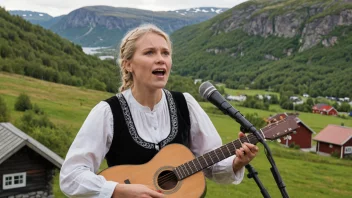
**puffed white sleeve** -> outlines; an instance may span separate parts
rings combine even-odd
[[[197,101],[188,93],[184,93],[185,98],[188,106],[190,116],[191,128],[190,132],[191,134],[191,144],[190,149],[197,157],[222,146],[222,140],[215,127],[206,113],[201,107]],[[206,177],[218,183],[231,184],[239,184],[243,180],[244,174],[244,167],[236,172],[233,171],[232,165],[234,160],[236,156],[233,156],[225,159],[204,170]]]
[[[86,119],[69,149],[60,172],[60,187],[64,194],[70,197],[80,197],[103,198],[109,198],[111,197],[117,183],[112,181],[106,181],[104,177],[96,174],[99,169],[101,163],[109,149],[112,142],[113,134],[113,118],[110,107],[106,102],[102,101],[93,108]]]

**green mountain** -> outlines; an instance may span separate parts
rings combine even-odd
[[[153,23],[167,32],[170,33],[185,26],[201,22],[206,20],[228,9],[225,8],[218,8],[208,7],[193,9],[157,12],[146,10],[127,8],[104,6],[89,6],[87,7],[83,7],[73,11],[67,15],[63,16],[59,21],[51,26],[50,29],[59,34],[59,35],[85,47],[92,47],[115,46],[117,45],[127,31],[144,23]]]
[[[13,16],[0,7],[0,71],[15,73],[53,82],[76,86],[80,86],[105,91],[116,92],[119,86],[120,77],[115,61],[103,61],[96,57],[85,54],[80,46],[60,37],[56,34],[37,25],[34,25],[19,16]]]
[[[281,92],[291,91],[295,94],[307,93],[313,96],[352,97],[352,68],[351,64],[352,52],[352,5],[350,0],[279,0],[275,1],[263,0],[252,0],[239,5],[200,24],[185,27],[173,33],[172,38],[174,45],[173,71],[178,74],[206,80],[209,79],[226,84],[229,88],[242,89],[246,88],[257,89],[270,89]]]
[[[56,34],[37,25],[34,25],[25,20],[20,16],[13,16],[0,7],[0,71],[19,74],[57,83],[111,92],[116,93],[120,84],[120,78],[119,69],[114,60],[107,60],[103,61],[94,56],[86,55],[82,50],[81,46],[74,44],[67,40],[62,38]],[[194,84],[191,78],[172,75],[167,86],[168,89],[178,91],[188,92],[200,99],[197,88]]]
[[[170,33],[185,26],[201,22],[229,9],[227,8],[204,7],[166,11],[161,11],[157,12],[130,8],[124,8],[105,6],[90,6],[77,9],[69,13],[69,14],[56,17],[53,17],[45,13],[15,10],[9,12],[13,15],[17,15],[34,24],[37,24],[47,29],[50,29],[63,37],[68,39],[73,42],[86,47],[103,47],[116,46],[128,30],[137,26],[143,23],[153,23],[160,27],[167,32]]]

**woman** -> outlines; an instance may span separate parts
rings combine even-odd
[[[121,197],[125,198],[132,197],[163,197],[162,193],[141,184],[118,184],[113,181],[106,181],[104,177],[96,175],[102,160],[106,158],[109,166],[124,164],[140,164],[148,162],[163,147],[168,144],[175,143],[185,144],[197,156],[222,146],[221,138],[207,115],[196,101],[190,94],[173,92],[164,89],[170,73],[172,64],[172,48],[168,35],[153,25],[143,25],[126,34],[121,43],[119,56],[119,63],[121,70],[123,84],[120,89],[121,93],[96,105],[92,110],[85,121],[70,148],[60,173],[60,187],[67,196],[78,197]],[[219,183],[240,183],[244,174],[244,166],[254,158],[259,148],[252,144],[244,143],[242,148],[236,150],[236,156],[228,158],[212,166],[204,171],[207,177]]]

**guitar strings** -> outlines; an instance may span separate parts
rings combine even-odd
[[[229,145],[231,145],[235,148],[230,148],[231,150],[236,149],[237,149],[237,146],[240,148],[241,146],[240,142],[236,147],[236,145],[232,145],[237,143],[236,142],[236,141],[245,142],[253,142],[250,140],[256,140],[257,138],[253,136],[246,136],[248,137],[243,137],[239,138],[241,140],[236,140],[226,145],[223,145],[222,147]],[[158,182],[159,184],[163,184],[173,179],[177,179],[176,175],[173,171],[172,173],[168,173],[158,178]],[[200,171],[196,166],[197,165],[189,165],[189,163],[187,163],[190,168],[190,171],[185,165],[186,170],[192,173],[187,175],[189,176]],[[218,154],[215,152],[210,152],[207,154],[211,157],[209,158],[215,158],[215,155],[218,159],[219,158]],[[199,163],[198,161],[198,164],[201,164],[201,169],[207,164],[205,163]],[[196,169],[195,173],[192,169],[192,167]],[[249,141],[247,141],[247,138],[248,138]],[[221,147],[219,148],[223,149]]]
[[[242,147],[242,142],[248,142],[246,141],[247,139],[250,144],[254,139],[254,143],[256,140],[258,143],[258,140],[254,135],[250,134],[250,135],[243,137],[242,137],[232,142],[222,146],[219,148],[226,159],[226,157],[222,150],[225,147],[233,152],[237,149],[237,145],[239,149],[240,148]],[[193,161],[193,166],[188,163],[190,162],[185,163],[179,166],[178,167],[184,171],[181,167],[183,165],[186,169],[187,172],[191,172],[191,174],[188,173],[188,176],[185,172],[185,176],[184,178],[181,174],[182,179],[187,177],[199,171],[204,169],[205,165],[209,166],[208,165],[208,163],[200,163],[199,159],[198,161],[197,159],[199,165],[201,165],[200,170],[196,170],[198,169]],[[165,174],[165,175],[159,178],[158,177],[158,182],[162,183],[163,184],[171,179],[175,179],[177,173],[172,172],[172,173]],[[217,149],[213,150],[213,151],[206,153],[211,159],[215,157],[215,156],[219,159],[220,159],[216,151]],[[275,124],[281,123],[282,122],[286,122],[286,120],[280,120],[280,121],[276,123],[272,123],[272,125],[267,125],[269,126],[262,128],[262,132],[267,130],[270,127]],[[186,164],[189,166],[190,170],[184,165]],[[191,167],[194,167],[196,171],[194,172]],[[208,161],[204,158],[205,154],[204,153],[203,157],[205,161],[206,162]],[[236,141],[238,142],[239,141],[241,143],[236,145]],[[234,155],[236,153],[232,154],[230,152],[230,155]],[[194,161],[195,159],[191,160]],[[230,150],[229,148],[230,145]],[[177,166],[175,169],[176,170]]]
[[[176,175],[172,173],[169,173],[159,178],[158,179],[158,184],[161,185],[165,184],[166,182],[171,181],[176,179],[176,181],[178,181]],[[165,177],[166,176],[168,177]]]
[[[191,175],[195,173],[199,171],[197,166],[194,164],[195,165],[190,165],[188,162],[187,165],[191,168],[189,169],[184,165],[188,172],[189,172],[193,173],[188,175]],[[167,174],[159,178],[159,182],[161,180],[168,180],[170,176],[175,175],[171,173],[169,174]],[[218,159],[219,157],[217,156],[219,156],[217,152],[210,152],[207,154],[211,157],[209,158],[215,158],[215,155]],[[238,142],[237,147],[229,143],[230,147],[231,146],[229,150],[231,149],[232,150],[238,148],[236,147],[240,148],[241,146],[241,144],[239,143]],[[248,141],[249,139],[249,143],[250,142],[256,139],[255,137],[251,136],[249,136]],[[246,137],[242,137],[239,139],[243,140],[241,142],[248,142]],[[202,165],[201,166],[200,168],[205,167],[206,163],[200,163],[198,159],[198,164]],[[194,172],[192,168],[192,167],[196,169],[196,171]],[[221,149],[222,149],[227,145],[223,145]],[[235,141],[240,141],[238,140],[236,140],[233,142],[236,144],[237,143]],[[230,155],[235,155],[231,153],[230,153]],[[235,152],[234,150],[233,152]],[[224,157],[226,157],[225,155]]]

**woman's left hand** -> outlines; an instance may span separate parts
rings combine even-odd
[[[237,149],[236,150],[236,157],[233,162],[233,171],[235,172],[239,170],[244,166],[246,165],[256,156],[259,149],[257,146],[249,143],[243,143],[241,148]],[[244,133],[240,132],[239,134],[239,138],[242,137],[246,136],[245,135]]]

